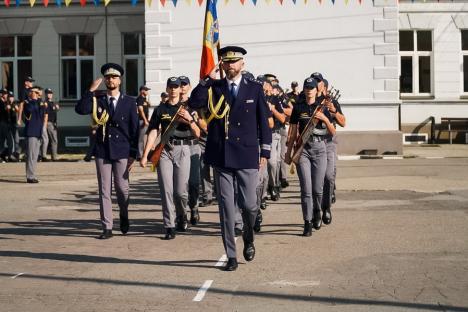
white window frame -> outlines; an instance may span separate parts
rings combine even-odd
[[[13,74],[13,92],[18,99],[19,95],[19,92],[22,90],[18,90],[18,84],[20,77],[18,77],[18,61],[25,60],[30,60],[31,62],[31,72],[32,70],[32,63],[33,57],[31,56],[18,56],[18,37],[31,37],[31,41],[34,37],[31,35],[20,36],[16,35],[7,35],[1,37],[14,37],[14,56],[10,57],[0,57],[0,63],[7,62],[13,62],[13,69],[14,67]],[[32,48],[33,50],[33,46],[32,44]],[[31,74],[33,77],[32,73]],[[22,76],[21,79],[23,78]]]
[[[468,91],[464,91],[464,73],[463,69],[464,65],[464,56],[468,56],[468,50],[463,50],[462,39],[462,32],[464,31],[468,32],[468,29],[460,29],[460,49],[461,53],[460,60],[460,65],[461,63],[460,69],[461,73],[460,74],[461,79],[459,80],[461,81],[460,90],[461,96],[466,97],[468,97]]]
[[[433,38],[434,38],[432,29],[400,29],[400,31],[413,31],[413,51],[399,51],[399,74],[401,77],[401,61],[402,57],[412,57],[413,83],[413,93],[404,93],[400,92],[400,97],[432,97],[434,93],[434,42]],[[429,93],[424,92],[424,93],[419,92],[419,56],[430,56],[430,78],[431,92]],[[432,51],[417,51],[417,31],[431,31],[431,41]]]
[[[145,84],[145,51],[143,51],[143,39],[146,33],[142,32],[138,32],[138,38],[139,50],[138,48],[139,54],[125,54],[124,46],[125,42],[124,37],[128,34],[133,34],[131,33],[122,33],[122,50],[123,60],[122,65],[126,70],[126,60],[137,60],[138,64],[138,76],[137,78],[138,86],[141,86]],[[134,77],[129,77],[125,73],[122,88],[126,94],[127,92],[126,87],[127,79],[134,79]]]
[[[95,38],[94,34],[68,34],[64,35],[60,35],[59,45],[60,53],[60,90],[61,90],[60,94],[61,100],[67,101],[68,100],[77,100],[81,95],[81,60],[89,60],[93,61],[93,73],[92,77],[96,77],[95,72],[96,71],[95,66],[95,53],[96,55],[95,46],[95,41],[94,43]],[[63,60],[76,60],[76,64],[77,68],[76,67],[77,98],[64,98],[63,85],[64,81],[63,80]],[[92,56],[79,56],[79,36],[93,36],[93,47],[94,51]],[[62,56],[62,40],[63,36],[75,36],[75,46],[76,52],[75,50],[76,56]]]

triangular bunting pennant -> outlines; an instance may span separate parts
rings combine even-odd
[[[94,4],[96,7],[99,6],[100,2],[100,0],[94,0],[94,2],[93,0]]]
[[[335,0],[331,0],[333,5],[335,4]]]
[[[246,0],[240,0],[241,4],[244,5],[245,1]]]
[[[32,7],[33,7],[35,3],[35,0],[29,0],[31,8]]]
[[[44,7],[48,7],[49,1],[50,0],[43,0],[43,5]]]
[[[203,1],[204,0],[197,0],[200,7],[202,5]]]
[[[131,4],[132,6],[136,6],[138,2],[138,0],[131,0]]]
[[[279,0],[280,4],[283,5],[283,0]]]
[[[9,7],[10,5],[10,0],[6,0],[4,1],[5,5],[5,6]]]
[[[225,0],[225,5],[227,5],[229,1],[230,0]]]
[[[257,0],[252,0],[252,2],[254,5],[255,7],[257,3]]]
[[[294,4],[295,5],[296,5],[296,1],[298,0],[292,0]]]
[[[80,4],[82,8],[83,7],[86,5],[86,0],[80,0]]]
[[[318,0],[321,6],[322,3],[322,0]]]
[[[308,2],[308,0],[304,0],[304,4],[307,4]]]
[[[360,5],[361,3],[362,5],[362,0],[358,0]]]
[[[272,0],[265,0],[265,1],[267,4],[268,6],[270,4]]]
[[[172,0],[174,7],[176,7],[177,3],[178,0]]]
[[[21,5],[20,4],[21,0],[16,0],[16,5],[17,7]]]
[[[108,4],[112,1],[110,0],[104,0],[104,5],[107,6],[108,6]]]
[[[344,0],[345,5],[348,5],[349,1],[350,0]]]
[[[65,5],[68,7],[72,1],[73,0],[65,0]]]
[[[185,2],[188,3],[186,4],[190,6],[192,2],[191,0],[185,0]]]
[[[164,7],[166,2],[166,0],[160,0],[162,6]]]
[[[60,0],[56,0],[56,5],[57,7],[61,7],[62,3],[62,1]]]

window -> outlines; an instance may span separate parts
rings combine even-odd
[[[415,95],[428,96],[432,94],[432,57],[433,53],[432,44],[432,31],[428,30],[403,30],[399,32],[400,69],[400,92],[402,96],[410,96]]]
[[[462,57],[463,67],[462,65],[463,73],[463,93],[468,93],[468,30],[461,30],[461,43]]]
[[[17,97],[23,88],[23,79],[27,76],[32,76],[32,36],[0,36],[0,86],[14,92]]]
[[[61,35],[61,70],[62,86],[61,94],[63,99],[77,99],[88,89],[94,79],[94,35]]]
[[[139,92],[139,86],[145,84],[145,37],[143,33],[131,33],[123,34],[124,67],[125,72],[124,79],[124,90],[127,95],[137,96]]]

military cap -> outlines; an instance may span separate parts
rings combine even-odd
[[[35,80],[30,76],[26,76],[24,79],[24,81],[33,82],[35,82]]]
[[[185,84],[190,85],[190,81],[188,77],[186,76],[181,76],[177,77],[179,78],[181,84]]]
[[[293,81],[291,84],[291,87],[297,87],[298,86],[298,82],[297,81]]]
[[[141,86],[140,86],[139,90],[141,91],[143,90],[147,91],[152,89],[149,88],[145,85]]]
[[[2,94],[8,94],[8,90],[6,89],[0,89],[0,94],[4,95]]]
[[[262,75],[267,79],[265,80],[274,80],[278,78],[274,75],[272,74],[271,74],[266,74]]]
[[[160,96],[162,98],[168,97],[168,94],[166,92],[162,92]]]
[[[124,75],[124,70],[120,65],[113,63],[107,63],[103,65],[102,64],[101,71],[102,75],[105,76],[116,76],[120,77]]]
[[[265,75],[258,75],[256,79],[256,80],[260,82],[264,82],[266,80],[264,76]]]
[[[319,82],[323,80],[323,78],[322,74],[318,72],[315,72],[311,74],[310,77],[315,79]]]
[[[53,93],[52,89],[48,88],[45,89],[45,94],[53,94]]]
[[[181,83],[180,79],[177,77],[172,77],[168,78],[166,86],[168,87],[171,86],[175,86],[180,87]]]
[[[317,88],[317,81],[313,78],[309,77],[304,80],[303,89],[310,89]]]
[[[39,88],[41,87],[35,86],[33,87],[32,87],[28,89],[28,93],[35,92],[40,92],[41,89]]]
[[[242,75],[245,75],[243,76],[250,80],[255,80],[255,78],[253,74],[248,71],[243,70],[242,73]]]
[[[11,91],[8,92],[9,97],[14,97],[14,93]]]
[[[247,54],[247,51],[241,47],[235,46],[227,46],[220,49],[219,52],[223,61],[236,61],[242,59],[243,59],[243,55]]]

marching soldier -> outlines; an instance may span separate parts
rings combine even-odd
[[[98,126],[94,151],[99,189],[100,213],[103,230],[98,239],[110,239],[113,235],[112,230],[113,226],[112,205],[111,196],[113,179],[120,213],[120,229],[123,234],[127,233],[129,229],[128,209],[129,203],[129,173],[138,154],[138,118],[135,99],[120,92],[121,78],[125,72],[119,64],[107,63],[101,67],[101,72],[104,77],[107,93],[99,95],[95,92],[102,82],[102,78],[96,79],[75,106],[75,111],[81,115],[92,114],[93,119]]]
[[[312,236],[312,225],[317,231],[321,226],[321,208],[323,193],[323,185],[325,176],[327,159],[325,143],[325,137],[328,133],[334,135],[335,129],[330,121],[331,117],[327,109],[322,107],[316,98],[317,92],[317,81],[313,78],[307,78],[304,82],[304,97],[300,98],[299,102],[294,105],[290,121],[290,137],[288,140],[288,149],[285,158],[286,163],[291,163],[291,152],[297,136],[298,130],[301,135],[309,122],[316,122],[314,130],[310,137],[306,142],[302,142],[303,148],[297,167],[301,190],[301,201],[304,223],[304,227],[303,236]]]
[[[331,208],[333,200],[332,199],[335,187],[336,171],[337,149],[337,144],[336,135],[327,134],[326,137],[325,142],[327,154],[327,166],[324,183],[324,188],[322,206],[322,222],[327,225],[331,223],[332,219]],[[336,128],[336,123],[342,127],[345,127],[346,121],[345,117],[342,112],[340,104],[337,100],[328,98],[328,81],[323,78],[324,86],[324,95],[326,99],[325,105],[330,113],[333,126]]]
[[[25,121],[24,135],[27,141],[26,173],[27,183],[38,183],[39,181],[36,177],[36,170],[38,158],[40,152],[40,148],[42,133],[44,130],[44,124],[47,120],[47,109],[40,99],[41,92],[38,86],[29,89],[29,94],[27,99],[23,103],[23,114]]]
[[[9,91],[8,96],[8,101],[7,110],[9,107],[9,129],[13,142],[13,154],[11,157],[11,161],[16,161],[16,162],[20,160],[20,146],[19,142],[20,140],[18,128],[17,123],[17,117],[19,108],[12,91]]]
[[[144,85],[139,88],[140,93],[136,100],[138,111],[139,118],[140,122],[139,139],[138,147],[140,157],[143,153],[143,150],[146,143],[146,137],[147,139],[146,133],[149,123],[150,116],[149,115],[149,110],[151,106],[149,99],[149,95],[148,91],[151,89]]]
[[[10,134],[9,125],[10,113],[11,107],[8,102],[8,90],[4,89],[0,89],[0,154],[2,161],[6,161],[11,159],[13,147],[13,139]],[[7,148],[5,151],[5,140],[7,144]]]
[[[54,103],[53,98],[53,92],[49,87],[45,91],[47,108],[48,116],[47,124],[46,129],[48,141],[51,147],[51,157],[52,161],[56,161],[58,158],[57,150],[58,144],[57,117],[57,113],[60,109],[59,103]],[[47,149],[49,144],[43,144],[43,151],[42,153],[43,157],[43,161],[46,157]]]
[[[177,215],[177,230],[182,232],[186,230],[188,225],[187,215],[188,197],[188,185],[190,170],[190,146],[197,143],[197,139],[200,134],[200,130],[189,111],[182,107],[180,102],[181,82],[178,77],[172,77],[167,80],[166,91],[170,97],[166,102],[161,104],[156,108],[151,117],[148,128],[148,136],[147,143],[140,161],[140,166],[145,167],[147,163],[147,157],[153,145],[149,142],[154,142],[159,130],[163,135],[171,127],[175,128],[170,137],[161,154],[157,167],[158,179],[162,201],[163,220],[166,233],[164,239],[169,240],[174,239],[176,235],[175,228]],[[172,122],[176,122],[175,126]]]
[[[20,92],[19,97],[19,104],[17,120],[17,125],[21,125],[23,120],[23,116],[24,104],[25,100],[27,100],[29,96],[29,92],[30,88],[32,88],[35,81],[32,77],[28,76],[26,78],[25,76],[23,88]]]
[[[258,209],[256,197],[256,189],[259,167],[265,166],[271,150],[271,136],[266,115],[267,108],[261,84],[244,78],[241,72],[244,66],[243,56],[247,53],[244,48],[233,46],[228,46],[219,50],[222,60],[221,65],[226,75],[226,79],[216,80],[216,74],[219,68],[214,69],[206,79],[202,79],[193,92],[188,104],[192,107],[198,109],[208,105],[211,115],[209,124],[205,158],[208,164],[213,165],[216,178],[222,238],[228,259],[224,270],[233,272],[238,266],[237,261],[235,235],[235,215],[237,207],[234,195],[237,189],[237,204],[243,213],[244,225],[243,239],[244,243],[243,256],[248,261],[252,261],[255,257],[254,234],[253,228]]]

